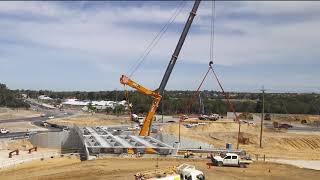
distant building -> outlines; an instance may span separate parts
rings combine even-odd
[[[88,110],[87,106],[91,103],[92,107],[94,107],[98,110],[104,110],[108,108],[114,109],[117,105],[120,105],[125,106],[127,102],[124,100],[119,102],[113,101],[103,101],[105,100],[99,101],[83,101],[76,99],[67,99],[66,101],[62,103],[62,106],[70,108],[82,109],[82,110],[86,111]]]
[[[50,100],[48,101],[52,100],[53,100],[53,99],[45,95],[41,95],[37,98],[40,100]]]
[[[62,103],[63,108],[64,107],[71,108],[75,108],[80,109],[84,107],[89,105],[90,102],[88,101],[81,101],[77,99],[66,99],[66,101]]]
[[[27,97],[27,94],[20,94],[23,99],[27,99],[28,95]]]

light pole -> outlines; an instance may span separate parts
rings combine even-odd
[[[115,94],[116,98],[115,96],[116,100],[115,106],[116,105],[115,107],[116,113],[117,118],[119,116],[118,111],[118,107],[117,109],[118,105],[118,96],[117,89],[115,90]]]
[[[261,90],[262,92],[262,109],[261,118],[261,122],[260,137],[260,148],[262,148],[262,138],[263,128],[264,114],[264,94],[266,90],[265,90],[263,86]]]
[[[178,138],[179,140],[179,144],[181,141],[181,119],[182,115],[179,119],[179,134]]]

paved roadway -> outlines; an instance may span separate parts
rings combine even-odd
[[[33,109],[37,109],[40,112],[42,112],[47,115],[44,117],[37,117],[27,118],[11,119],[0,121],[0,127],[2,123],[6,123],[25,122],[30,122],[35,125],[43,128],[47,128],[49,132],[50,131],[61,131],[62,129],[62,127],[51,127],[53,126],[44,127],[40,124],[44,121],[45,121],[49,120],[48,116],[53,116],[56,118],[68,117],[69,116],[74,115],[74,113],[72,112],[68,112],[68,114],[63,114],[66,113],[56,109],[52,110],[46,109],[44,109],[40,107],[32,106]],[[29,133],[33,133],[44,132],[42,131],[35,131],[33,132],[14,132],[6,134],[0,134],[0,139],[3,138],[16,138],[28,136],[31,134]]]
[[[292,124],[293,127],[288,129],[288,131],[300,131],[315,132],[320,132],[320,127],[315,127],[303,125],[305,126],[303,126]],[[273,128],[273,125],[271,124],[264,124],[264,127],[269,128]]]
[[[288,131],[299,131],[316,132],[320,132],[320,127],[315,127],[306,125],[298,124],[290,124],[294,127],[288,129]],[[272,121],[265,120],[264,123],[264,127],[267,128],[273,128],[273,126]],[[253,115],[253,120],[256,124],[260,124],[261,120],[261,117],[256,115]]]

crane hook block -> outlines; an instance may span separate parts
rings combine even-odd
[[[209,67],[212,67],[213,61],[210,61],[209,63]]]
[[[127,76],[123,75],[122,75],[120,79],[120,83],[125,84],[125,85],[128,84],[129,78]]]

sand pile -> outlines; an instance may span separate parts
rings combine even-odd
[[[0,149],[5,150],[10,150],[10,151],[18,149],[21,150],[27,150],[33,147],[33,146],[29,140],[23,139],[21,140],[5,141],[0,141]]]

